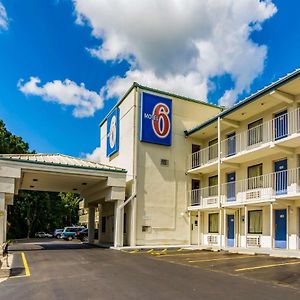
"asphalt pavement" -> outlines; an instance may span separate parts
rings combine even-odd
[[[157,300],[164,299],[180,300],[191,299],[233,299],[254,300],[300,299],[300,290],[295,288],[287,287],[253,278],[247,278],[233,274],[213,271],[200,266],[196,268],[190,265],[173,263],[165,259],[155,259],[149,254],[145,255],[133,254],[114,250],[97,248],[75,242],[55,241],[45,240],[14,244],[9,252],[14,254],[13,270],[18,270],[9,279],[0,284],[0,299],[18,300],[35,299],[82,299],[117,299],[144,300],[153,299]]]

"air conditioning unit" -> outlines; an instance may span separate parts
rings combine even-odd
[[[254,237],[247,237],[247,246],[250,247],[261,247],[261,240],[260,236],[256,236]]]
[[[259,190],[254,190],[256,191],[252,191],[246,192],[246,200],[257,199],[261,197],[261,191]]]
[[[209,235],[208,237],[207,235],[207,240],[208,244],[218,244],[218,237],[215,235]]]
[[[218,203],[218,198],[216,197],[210,197],[212,198],[207,198],[206,201],[207,205],[213,205]]]

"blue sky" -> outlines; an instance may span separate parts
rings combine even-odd
[[[173,8],[171,0],[169,5],[151,5],[148,0],[129,2],[133,9],[126,11],[121,0],[42,0],[0,0],[6,12],[1,30],[1,8],[0,16],[0,115],[10,131],[21,136],[38,152],[57,152],[77,156],[92,152],[99,144],[99,123],[134,79],[150,86],[217,103],[231,105],[238,100],[299,67],[300,39],[300,20],[298,16],[300,5],[297,0],[263,2],[264,6],[257,0],[247,0],[248,5],[235,7],[234,1],[224,1],[223,7],[206,7],[208,1],[191,1],[186,14],[190,16],[188,25],[181,7]],[[222,20],[215,24],[213,16],[218,12]],[[233,17],[223,16],[229,10]],[[149,13],[140,18],[141,11]],[[194,13],[199,17],[192,18]]]

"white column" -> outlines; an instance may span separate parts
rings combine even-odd
[[[221,249],[222,245],[222,210],[220,207],[219,212],[219,246]]]
[[[198,210],[198,221],[197,219],[198,227],[198,247],[199,247],[201,243],[200,242],[200,210]]]
[[[123,217],[124,219],[123,209],[120,209],[120,207],[124,201],[120,200],[116,201],[115,200],[114,215],[114,223],[115,221],[114,228],[115,228],[114,233],[114,247],[119,247],[123,246]]]
[[[270,237],[271,241],[270,242],[270,247],[272,251],[273,247],[273,230],[274,232],[273,225],[274,227],[273,223],[274,225],[273,218],[273,203],[270,203]]]
[[[136,220],[137,216],[135,215],[137,215],[136,210],[137,212],[137,199],[135,196],[131,201],[131,215],[130,232],[130,246],[135,246],[136,244],[136,228],[137,224]]]
[[[226,213],[226,208],[224,208],[223,211],[223,220],[224,236],[224,247],[228,246],[227,245],[226,243],[227,239],[227,227],[226,216],[227,218]]]
[[[5,214],[6,216],[5,203],[5,193],[0,193],[0,246],[2,246],[3,242],[7,241],[6,240],[6,219]]]
[[[241,238],[241,216],[242,216],[241,212],[241,208],[239,208],[238,211],[238,236],[237,247],[242,247]]]
[[[192,243],[192,228],[191,230],[192,218],[190,210],[188,213],[188,217],[189,231],[188,237],[189,239],[189,245],[193,244]]]
[[[248,225],[248,209],[246,205],[245,206],[245,214],[244,219],[245,227],[244,231],[245,229],[245,246],[247,249],[247,241]]]
[[[91,244],[95,243],[94,242],[95,223],[95,207],[90,206],[88,209],[88,242]]]

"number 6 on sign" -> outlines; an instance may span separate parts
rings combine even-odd
[[[172,101],[171,99],[147,93],[142,93],[141,98],[141,108],[140,137],[140,141],[169,146],[171,145],[172,129]]]

